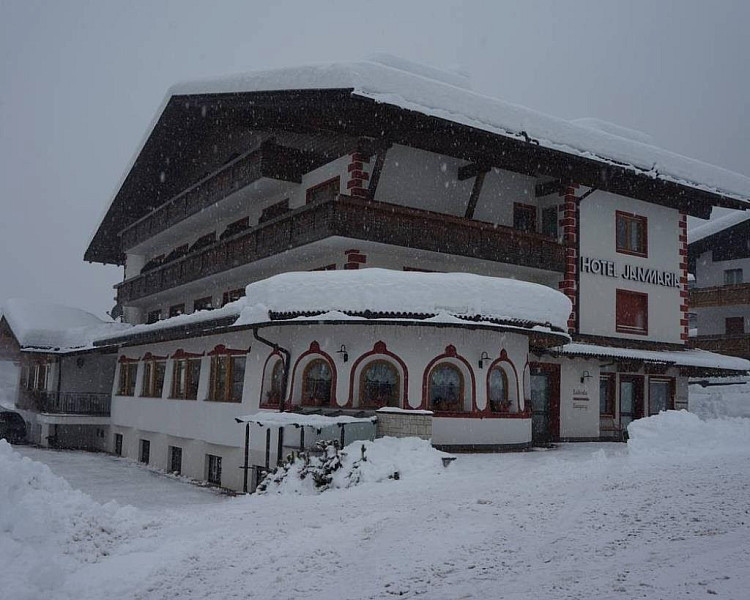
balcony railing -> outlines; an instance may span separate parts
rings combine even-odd
[[[110,416],[111,399],[110,394],[104,393],[82,392],[42,392],[37,399],[37,405],[39,412],[57,414],[71,414],[97,416]]]
[[[552,238],[511,228],[433,212],[346,196],[338,196],[334,199],[310,204],[213,244],[178,260],[118,284],[118,303],[124,304],[270,256],[333,236],[338,236],[460,256],[562,272],[565,264],[564,247]]]
[[[690,345],[701,349],[726,355],[746,358],[750,358],[750,334],[724,334],[720,335],[715,335],[699,336],[691,338]]]
[[[731,305],[750,304],[750,283],[691,289],[689,295],[689,304],[691,308],[714,306]]]
[[[121,233],[121,248],[125,251],[214,204],[263,177],[298,183],[300,183],[302,174],[320,165],[324,160],[310,153],[277,145],[270,140],[253,151],[243,154],[177,195],[126,228]]]

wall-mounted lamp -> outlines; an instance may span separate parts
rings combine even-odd
[[[581,384],[585,383],[586,378],[587,379],[592,378],[592,376],[588,370],[584,370],[582,373],[580,380]]]
[[[481,353],[478,363],[479,369],[483,369],[484,361],[489,360],[489,357],[487,352],[486,351]]]
[[[340,348],[337,352],[337,353],[342,355],[343,361],[345,364],[348,360],[348,352],[345,345],[343,343]]]

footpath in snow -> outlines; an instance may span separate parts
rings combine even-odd
[[[52,474],[47,467],[22,457],[0,442],[0,556],[10,583],[2,592],[13,599],[190,598],[476,598],[717,598],[745,600],[750,586],[750,428],[746,419],[699,420],[694,414],[671,412],[637,422],[628,444],[566,444],[556,450],[504,455],[461,455],[447,469],[437,465],[438,453],[428,448],[385,440],[392,447],[381,455],[376,441],[369,449],[369,474],[356,486],[341,486],[319,493],[291,488],[205,504],[181,503],[173,493],[159,506],[160,488],[142,484],[141,494],[155,497],[144,509],[96,502]],[[344,450],[361,457],[361,448],[354,444]],[[384,476],[395,468],[402,472],[398,480]],[[97,482],[97,498],[104,498],[106,489]],[[416,453],[426,463],[414,469]],[[86,490],[84,477],[76,483]]]

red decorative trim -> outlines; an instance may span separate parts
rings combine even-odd
[[[177,349],[171,357],[173,359],[180,359],[199,358],[204,356],[206,352],[199,353],[195,353],[185,352],[182,348]]]
[[[347,250],[344,252],[346,256],[346,261],[343,267],[346,270],[355,270],[359,269],[361,264],[367,263],[367,256],[358,250]]]
[[[355,360],[350,371],[349,397],[345,406],[349,408],[353,407],[355,375],[358,367],[365,359],[378,355],[387,356],[398,362],[401,367],[403,376],[401,400],[401,407],[406,409],[410,408],[408,402],[408,370],[405,362],[397,355],[387,349],[385,342],[379,341],[374,344],[372,350],[365,353]]]
[[[565,247],[566,265],[563,280],[559,282],[558,287],[572,302],[572,311],[568,321],[568,328],[571,333],[577,332],[579,323],[577,298],[579,281],[578,280],[578,200],[576,196],[576,190],[579,184],[570,184],[561,193],[564,199],[563,206],[563,218],[558,221],[559,228],[562,233],[562,240]]]
[[[118,358],[118,362],[122,364],[123,363],[135,363],[140,361],[141,360],[139,357],[133,358],[128,357],[124,355],[122,355]]]
[[[429,391],[429,376],[434,366],[441,361],[447,358],[455,359],[463,363],[469,373],[471,382],[471,412],[476,413],[478,412],[476,401],[476,385],[474,373],[469,362],[462,356],[458,354],[454,345],[450,344],[445,349],[444,353],[433,358],[428,364],[423,373],[422,398],[422,403],[415,409],[426,409],[428,405]],[[451,414],[449,413],[441,413],[437,411],[433,414]],[[470,413],[459,413],[465,415]]]
[[[246,354],[250,351],[250,347],[247,349],[231,349],[222,344],[218,344],[212,351],[208,352],[208,356],[225,355],[237,355]]]
[[[283,357],[280,351],[274,349],[269,355],[264,363],[262,374],[260,390],[259,408],[278,408],[279,403],[272,404],[265,402],[263,398],[265,390],[264,388],[266,381],[266,374],[268,365],[272,358],[279,357],[283,362]]]
[[[368,193],[370,174],[365,170],[365,166],[369,164],[370,159],[357,152],[355,152],[350,155],[350,162],[347,168],[348,179],[346,183],[346,188],[351,196],[367,197]]]
[[[337,382],[337,370],[334,361],[330,355],[321,350],[319,343],[316,341],[312,341],[308,350],[301,354],[296,361],[292,373],[288,402],[289,406],[296,406],[293,403],[294,395],[294,388],[296,381],[296,375],[299,364],[304,358],[312,354],[318,354],[328,362],[332,372],[331,384],[332,388],[331,407],[338,407],[336,392]],[[301,405],[301,398],[300,402],[297,406]]]
[[[521,402],[520,385],[517,370],[513,362],[508,357],[505,348],[501,349],[499,358],[492,362],[487,369],[486,384],[486,406],[483,412],[495,415],[498,414],[517,414],[521,412]],[[489,388],[490,384],[490,375],[493,368],[497,365],[506,361],[510,366],[514,375],[516,387],[516,404],[518,408],[518,413],[493,413],[490,409],[490,405],[489,398],[490,392]],[[524,411],[525,409],[525,402],[524,404]]]
[[[680,211],[679,220],[679,229],[680,233],[679,240],[679,255],[686,256],[688,251],[687,232],[687,214]],[[681,283],[680,294],[681,298],[688,298],[688,285],[687,281],[688,273],[688,265],[686,260],[682,258],[679,266],[680,270],[680,285]],[[687,304],[682,304],[681,308],[680,329],[681,327],[680,340],[685,344],[689,339],[689,324],[685,323],[688,319],[688,308]]]

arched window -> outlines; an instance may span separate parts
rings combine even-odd
[[[379,408],[384,406],[395,407],[400,407],[400,374],[393,364],[385,360],[374,360],[365,366],[362,370],[360,378],[359,395],[359,407],[368,407]]]
[[[283,359],[279,358],[273,364],[267,390],[266,390],[264,400],[266,404],[273,405],[278,405],[283,394],[283,388],[284,366]]]
[[[462,412],[464,409],[464,379],[463,375],[458,367],[452,363],[444,362],[435,366],[432,370],[429,377],[429,388],[428,392],[429,402],[429,408],[436,411],[455,412]]]
[[[510,398],[509,379],[505,371],[499,364],[490,369],[488,376],[488,402],[490,411],[494,413],[502,413],[515,412]]]
[[[303,405],[326,406],[330,406],[332,395],[332,374],[330,366],[324,358],[311,360],[306,366],[303,372],[302,381],[302,394],[301,401]]]

